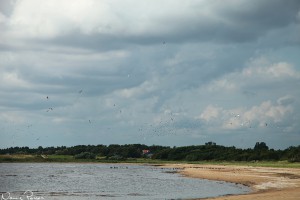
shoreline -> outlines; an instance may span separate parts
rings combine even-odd
[[[300,169],[288,168],[255,167],[245,166],[212,165],[198,164],[166,164],[162,167],[171,168],[176,168],[180,169],[179,173],[185,176],[193,178],[198,178],[218,181],[222,181],[246,185],[246,186],[250,187],[252,191],[250,193],[238,195],[229,195],[211,198],[199,198],[202,200],[254,200],[252,199],[261,200],[287,200],[285,199],[294,200],[298,200],[300,196]]]
[[[269,200],[298,200],[300,196],[300,168],[260,167],[253,166],[237,165],[207,164],[196,164],[174,163],[137,163],[115,162],[63,162],[33,162],[36,163],[58,163],[63,164],[67,163],[78,164],[102,164],[115,165],[146,165],[165,168],[173,168],[179,171],[178,173],[191,178],[198,178],[216,181],[222,181],[244,185],[250,187],[251,192],[245,194],[220,196],[218,197],[192,199],[195,200]],[[6,162],[9,163],[20,163],[18,162]],[[19,162],[22,163],[32,163],[30,162]]]

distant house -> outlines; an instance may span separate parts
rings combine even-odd
[[[146,150],[142,150],[142,154],[145,155],[149,154],[150,152],[150,150],[144,149]]]
[[[148,158],[152,158],[152,154],[153,155],[150,150],[145,150],[147,149],[143,150],[142,151],[143,156]]]

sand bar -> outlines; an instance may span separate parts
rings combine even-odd
[[[182,169],[180,173],[187,176],[195,178],[200,178],[212,180],[225,181],[234,183],[238,183],[246,185],[252,188],[252,192],[248,194],[240,195],[226,196],[214,198],[208,198],[206,199],[223,200],[284,200],[300,200],[300,169],[292,168],[280,168],[262,167],[240,166],[207,165],[189,164],[168,164],[163,167],[177,168]]]

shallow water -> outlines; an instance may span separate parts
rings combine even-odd
[[[249,188],[242,185],[227,183],[219,181],[213,181],[183,177],[172,169],[166,169],[149,166],[114,164],[86,164],[64,163],[0,163],[0,176],[1,180],[0,187],[0,191],[4,198],[10,197],[15,198],[29,199],[27,196],[35,197],[35,199],[63,200],[96,199],[112,199],[136,200],[183,199],[201,198],[232,194],[240,194],[250,192]],[[24,194],[25,190],[29,192]]]

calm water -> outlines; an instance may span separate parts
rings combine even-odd
[[[124,165],[116,164],[103,164],[45,163],[0,163],[0,176],[1,180],[0,187],[0,191],[4,198],[10,197],[27,199],[27,196],[32,196],[36,199],[62,200],[97,199],[120,200],[118,199],[130,200],[187,199],[208,197],[224,195],[245,193],[249,192],[249,188],[239,185],[222,182],[211,181],[184,177],[169,169],[163,169],[151,166]],[[27,190],[29,191],[24,195]]]

